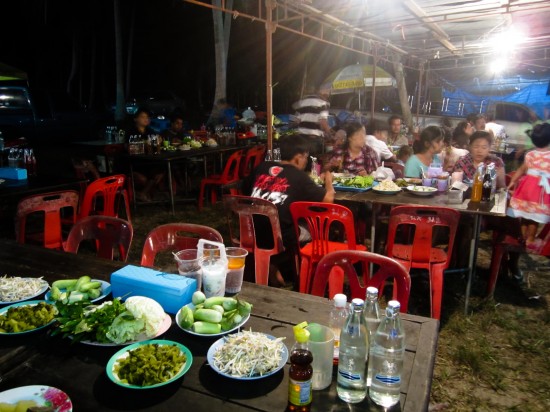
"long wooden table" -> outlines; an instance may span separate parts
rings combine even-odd
[[[468,277],[465,294],[465,300],[464,313],[468,315],[469,300],[472,282],[475,275],[475,263],[477,259],[477,251],[481,228],[481,217],[484,216],[506,217],[507,197],[507,192],[503,191],[498,191],[495,195],[494,200],[490,202],[472,202],[468,199],[464,199],[460,204],[448,203],[448,195],[445,193],[438,193],[432,196],[418,196],[410,193],[404,190],[397,194],[393,195],[378,194],[371,190],[364,192],[336,192],[335,201],[342,203],[350,202],[364,204],[362,203],[381,204],[393,206],[410,205],[448,207],[458,211],[462,214],[468,214],[473,216],[473,227],[472,238],[470,242],[469,259],[467,271]],[[372,208],[371,244],[374,245],[375,238],[375,227],[376,221],[375,208]]]
[[[90,346],[82,344],[71,344],[70,340],[49,336],[45,331],[18,337],[0,337],[0,392],[16,387],[36,384],[54,386],[66,392],[73,401],[75,411],[108,411],[125,410],[160,411],[190,410],[199,411],[237,411],[241,410],[282,411],[286,408],[288,385],[288,364],[283,372],[255,381],[237,381],[223,377],[214,372],[206,362],[206,352],[215,339],[196,337],[185,333],[173,324],[163,338],[180,342],[190,349],[194,357],[192,366],[183,379],[155,390],[133,390],[121,388],[110,381],[104,370],[109,359],[119,348]],[[240,296],[254,305],[251,317],[245,327],[276,336],[285,336],[287,348],[293,345],[292,325],[304,320],[327,324],[331,303],[326,299],[249,283],[245,283]],[[1,274],[25,276],[42,276],[50,282],[57,279],[87,275],[109,281],[111,273],[124,265],[88,256],[76,255],[0,240]],[[406,333],[406,347],[401,402],[390,410],[415,412],[428,410],[432,376],[438,337],[438,320],[403,314],[403,322]],[[349,405],[337,399],[335,377],[331,386],[323,391],[314,391],[312,411],[371,411],[380,410],[367,399],[358,405]]]
[[[245,147],[233,146],[217,146],[213,147],[205,147],[197,149],[192,149],[183,151],[179,150],[167,152],[162,151],[158,154],[125,155],[125,159],[129,162],[130,168],[130,176],[132,180],[132,186],[134,185],[133,174],[133,168],[139,164],[143,165],[160,164],[164,163],[166,165],[171,207],[172,214],[175,214],[175,201],[172,183],[172,164],[194,157],[202,157],[205,177],[207,174],[207,157],[218,155],[219,157],[220,169],[223,169],[223,155],[227,153],[242,149]],[[133,187],[133,192],[135,195],[135,188]],[[136,205],[135,198],[134,205]]]

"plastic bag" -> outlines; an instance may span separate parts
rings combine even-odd
[[[377,180],[381,181],[382,180],[393,180],[395,179],[395,175],[392,169],[387,167],[379,166],[373,173],[372,171],[372,176]]]

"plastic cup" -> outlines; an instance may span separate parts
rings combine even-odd
[[[225,286],[227,271],[226,263],[222,260],[217,261],[212,261],[212,263],[204,262],[202,266],[202,280],[204,293],[207,298],[215,296],[225,296]]]
[[[226,247],[226,253],[228,261],[228,269],[225,287],[225,292],[233,294],[239,293],[242,287],[245,264],[246,257],[248,253],[245,249],[237,247]]]
[[[312,388],[315,390],[321,390],[327,388],[332,382],[333,363],[334,347],[334,333],[330,328],[316,323],[310,323],[307,328],[310,333],[309,347],[313,356],[312,369],[313,367]]]
[[[437,187],[438,179],[436,178],[423,178],[422,181],[422,185],[428,187]]]
[[[447,176],[443,177],[443,176],[437,179],[437,188],[439,192],[443,192],[447,191],[449,183],[449,177]]]
[[[186,249],[178,252],[174,254],[178,267],[179,274],[185,276],[196,279],[197,283],[197,290],[201,290],[202,277],[202,273],[200,264],[200,260],[197,256],[197,249]]]

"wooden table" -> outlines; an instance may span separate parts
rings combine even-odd
[[[217,146],[215,147],[205,147],[198,149],[192,149],[183,151],[179,150],[166,152],[162,151],[158,154],[154,155],[150,154],[130,155],[124,155],[125,159],[129,162],[130,168],[130,176],[132,180],[132,186],[134,185],[133,174],[133,169],[136,164],[143,164],[147,165],[165,163],[167,170],[168,185],[169,191],[172,214],[175,214],[175,204],[174,193],[172,183],[172,163],[180,162],[193,157],[203,157],[204,174],[207,175],[207,165],[206,160],[209,155],[219,155],[220,167],[223,170],[223,155],[228,152],[232,152],[244,148],[237,146]],[[135,188],[133,187],[133,192],[135,195]],[[134,205],[136,205],[135,198]]]
[[[206,362],[206,351],[216,339],[196,337],[185,333],[174,324],[163,338],[180,342],[190,349],[194,357],[192,367],[183,379],[154,390],[131,390],[122,388],[110,382],[104,370],[109,359],[119,348],[96,347],[79,344],[72,345],[68,339],[48,336],[44,331],[17,338],[0,336],[0,392],[19,386],[37,384],[53,386],[64,390],[71,398],[77,411],[110,411],[123,410],[168,411],[186,410],[203,411],[238,411],[245,410],[268,411],[281,411],[285,409],[288,397],[288,365],[280,372],[261,380],[244,382],[225,378],[214,372]],[[244,283],[241,296],[254,305],[251,317],[245,327],[277,336],[285,336],[287,348],[293,345],[292,325],[304,320],[327,324],[331,304],[327,299],[253,284]],[[27,276],[42,276],[50,282],[58,278],[76,277],[87,274],[100,279],[109,280],[110,274],[123,265],[89,256],[76,255],[0,240],[0,258],[3,274]],[[401,402],[390,410],[416,412],[427,411],[438,336],[438,320],[403,314],[403,322],[406,333],[406,347]],[[313,393],[313,411],[379,411],[368,399],[357,405],[349,405],[337,399],[335,377],[330,388]]]
[[[48,176],[43,174],[36,176],[30,176],[25,180],[18,180],[6,179],[5,182],[0,183],[0,201],[9,198],[21,198],[25,196],[42,193],[67,189],[79,190],[80,184],[88,181],[86,179],[71,177]]]
[[[469,300],[472,282],[475,275],[475,265],[477,258],[477,251],[480,233],[482,216],[491,216],[502,217],[506,216],[507,196],[507,192],[501,191],[496,193],[493,201],[489,202],[472,202],[468,199],[463,200],[461,204],[452,204],[448,203],[448,196],[444,193],[438,193],[432,196],[419,196],[403,191],[395,195],[386,195],[375,193],[373,190],[365,192],[336,192],[335,201],[340,202],[383,204],[392,206],[407,205],[434,206],[451,208],[458,211],[463,214],[467,214],[472,215],[474,220],[472,238],[470,242],[469,260],[467,269],[468,277],[465,294],[465,305],[464,312],[468,315]],[[374,245],[375,237],[375,225],[376,221],[375,208],[372,208],[371,244]]]

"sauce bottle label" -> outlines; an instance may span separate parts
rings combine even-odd
[[[307,405],[311,403],[312,399],[312,380],[302,381],[296,381],[290,378],[289,387],[289,402],[294,405],[299,406]]]

